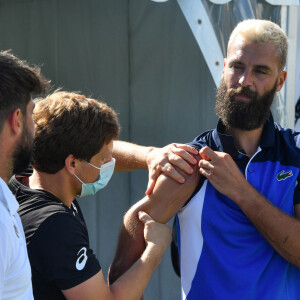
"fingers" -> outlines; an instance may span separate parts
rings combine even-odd
[[[194,171],[191,165],[193,165],[197,164],[197,160],[196,159],[193,155],[198,155],[198,151],[194,148],[188,145],[182,144],[174,144],[176,143],[172,144],[170,148],[172,152],[173,153],[170,153],[168,158],[169,162],[162,166],[161,171],[174,180],[180,183],[184,183],[185,181],[184,177],[178,173],[174,167],[172,166],[175,166],[187,174],[191,175]]]
[[[138,212],[138,216],[141,222],[143,222],[145,224],[148,222],[153,221],[153,220],[146,212],[140,211]]]
[[[200,149],[199,153],[202,158],[208,161],[210,160],[214,160],[214,159],[218,158],[218,156],[210,147],[206,146],[201,149]]]
[[[209,177],[211,174],[211,170],[202,168],[199,169],[200,174],[206,177]]]
[[[169,156],[169,162],[170,164],[175,166],[182,170],[186,173],[188,174],[192,174],[193,173],[193,169],[190,164],[194,165],[197,164],[197,160],[191,155],[184,150],[179,150],[179,148],[172,147],[171,150],[172,152]]]
[[[200,168],[208,169],[210,170],[214,168],[214,166],[211,162],[204,159],[203,159],[201,160],[200,160],[198,165],[199,165]]]
[[[144,238],[147,246],[149,246],[153,249],[157,249],[155,251],[156,255],[161,256],[166,250],[171,242],[172,238],[172,231],[171,227],[166,224],[162,224],[153,220],[147,213],[143,211],[139,211],[138,214],[140,220],[144,225]]]
[[[172,152],[177,155],[184,159],[187,162],[191,164],[196,164],[197,162],[193,155],[198,155],[198,151],[193,147],[189,145],[173,143],[171,147]]]
[[[213,168],[214,170],[214,165],[209,161],[211,160],[207,160],[203,159],[201,161],[200,159],[198,166],[199,166],[199,170],[200,174],[205,175],[203,176],[208,177],[210,175],[211,175]]]
[[[154,150],[150,152],[147,158],[147,163],[149,171],[149,180],[146,192],[146,195],[150,195],[152,192],[155,185],[156,181],[160,174],[164,173],[167,176],[179,183],[184,183],[185,179],[184,175],[181,170],[185,173],[189,175],[193,174],[194,170],[193,165],[197,165],[197,160],[194,155],[199,157],[199,153],[196,149],[189,145],[173,143],[168,145],[163,148]]]
[[[145,193],[147,196],[150,196],[152,193],[156,182],[157,181],[150,178],[148,184],[147,189]]]
[[[178,182],[179,183],[183,183],[185,182],[185,178],[173,167],[177,165],[175,163],[173,160],[173,165],[170,163],[166,163],[161,169],[162,173],[163,173],[172,179]],[[193,173],[193,169],[188,165],[189,166],[185,169],[188,169],[186,173],[191,174]]]

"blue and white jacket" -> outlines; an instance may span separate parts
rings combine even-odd
[[[182,298],[190,300],[251,300],[295,300],[300,299],[300,269],[289,263],[275,251],[234,202],[216,190],[206,179],[202,178],[192,198],[177,214],[177,227],[182,286]],[[190,144],[199,150],[206,145],[216,151],[222,151],[230,154],[245,176],[248,182],[277,207],[289,215],[294,216],[294,205],[300,203],[299,171],[300,167],[300,134],[292,130],[281,128],[270,115],[269,120],[264,127],[260,145],[256,153],[251,159],[238,153],[235,147],[232,136],[224,135],[224,126],[220,120],[216,129],[201,134]]]

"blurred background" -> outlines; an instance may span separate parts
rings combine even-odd
[[[215,91],[220,79],[229,34],[238,22],[247,18],[258,18],[269,19],[281,25],[290,37],[290,50],[287,68],[289,72],[287,86],[277,98],[272,109],[276,120],[285,126],[293,127],[295,120],[295,105],[300,93],[299,83],[300,77],[299,69],[298,8],[299,0],[270,1],[260,0],[177,0],[161,1],[135,0],[0,0],[0,50],[11,49],[14,54],[32,64],[41,65],[43,73],[52,83],[55,88],[61,87],[65,90],[76,91],[105,102],[118,112],[122,129],[120,139],[143,145],[156,146],[160,147],[172,142],[186,143],[202,132],[214,128],[217,121],[214,111]],[[147,170],[140,170],[129,173],[116,173],[107,187],[95,196],[79,200],[89,229],[91,246],[99,259],[105,276],[114,254],[119,228],[123,215],[130,206],[144,196],[148,175]],[[165,255],[161,265],[152,277],[145,293],[146,299],[167,300],[180,298],[180,280],[173,270],[169,250]]]

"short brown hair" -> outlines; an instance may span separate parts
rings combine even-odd
[[[47,87],[49,83],[40,73],[40,69],[37,67],[30,67],[26,62],[21,60],[15,56],[9,51],[0,51],[0,129],[1,129],[10,112],[18,108],[20,108],[23,114],[26,115],[26,107],[31,99],[31,95],[43,93]]]
[[[33,149],[32,166],[39,171],[54,174],[64,167],[66,158],[69,154],[73,154],[78,159],[85,160],[89,162],[92,157],[100,151],[104,144],[108,144],[112,140],[118,138],[120,128],[115,111],[103,103],[93,99],[87,98],[83,95],[70,92],[61,91],[55,92],[44,99],[38,101],[34,110],[33,118],[36,126]]]

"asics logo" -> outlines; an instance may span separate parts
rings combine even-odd
[[[286,172],[283,170],[277,174],[277,180],[280,181],[287,179],[289,177],[293,176],[292,170]]]
[[[88,258],[86,254],[87,250],[86,247],[84,247],[80,249],[77,255],[79,255],[80,253],[80,255],[77,260],[76,263],[76,269],[78,270],[82,270],[85,266],[86,262]]]

